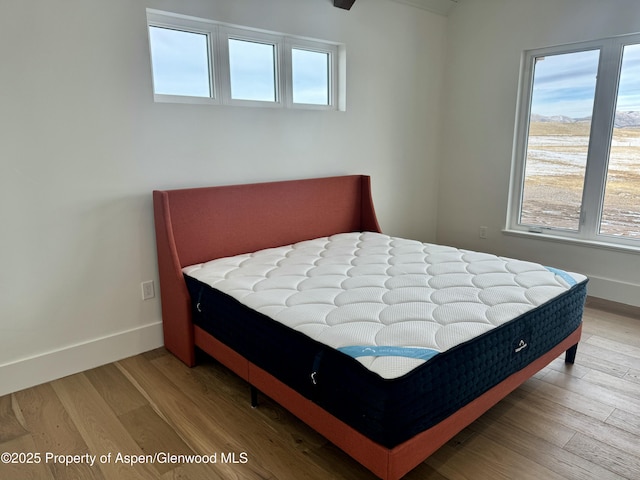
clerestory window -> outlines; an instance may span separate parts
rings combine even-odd
[[[235,105],[338,110],[345,110],[345,77],[338,71],[344,63],[345,50],[344,45],[326,41],[310,39],[152,10],[147,10],[154,97],[159,102],[203,103]]]

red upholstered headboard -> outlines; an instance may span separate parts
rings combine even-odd
[[[214,259],[339,233],[358,231],[380,231],[371,196],[370,180],[368,176],[356,175],[253,184],[161,191],[153,191],[154,212],[165,346],[188,365],[195,364],[190,301],[181,269],[185,266]]]

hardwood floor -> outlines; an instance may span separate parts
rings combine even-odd
[[[219,364],[205,358],[196,368],[189,369],[164,350],[160,349],[9,395],[0,397],[0,452],[21,463],[0,463],[0,479],[190,479],[194,480],[229,479],[374,479],[373,475],[267,398],[261,397],[259,409],[249,408],[249,387]],[[637,309],[612,310],[604,303],[589,300],[585,311],[583,336],[574,366],[566,366],[560,357],[484,415],[406,476],[407,480],[446,479],[595,479],[640,479],[640,316]],[[210,463],[177,462],[184,455],[206,455]]]

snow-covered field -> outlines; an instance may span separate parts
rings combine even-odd
[[[577,229],[589,140],[588,131],[584,124],[557,124],[532,122],[527,153],[526,175],[522,219],[524,223],[564,228]],[[640,238],[640,127],[615,128],[611,145],[601,233]]]

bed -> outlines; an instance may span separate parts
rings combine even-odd
[[[154,210],[165,347],[189,366],[194,366],[196,349],[203,350],[249,383],[254,404],[257,390],[275,400],[382,479],[398,480],[518,386],[566,351],[565,362],[573,364],[581,332],[587,277],[528,262],[383,235],[375,215],[369,176],[346,176],[153,192]]]

